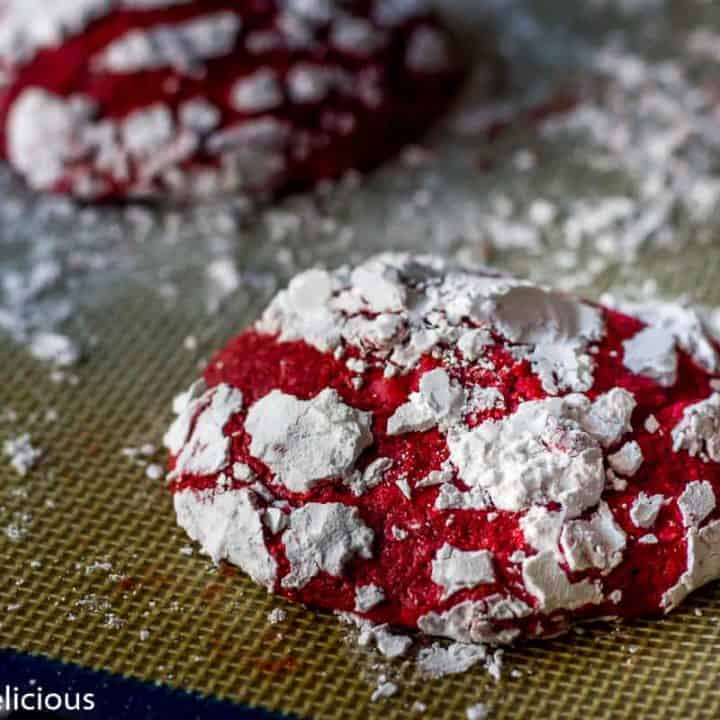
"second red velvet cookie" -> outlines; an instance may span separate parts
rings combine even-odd
[[[51,3],[6,0],[0,4],[0,150],[14,169],[35,189],[68,193],[87,200],[131,197],[198,196],[239,191],[259,194],[300,187],[356,169],[370,169],[427,127],[450,99],[457,77],[445,31],[421,3],[378,0],[339,3],[323,0],[61,0]]]

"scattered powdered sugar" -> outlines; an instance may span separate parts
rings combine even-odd
[[[389,680],[382,674],[378,679],[378,683],[371,696],[371,701],[375,702],[381,699],[389,698],[396,694],[399,688],[397,684]]]
[[[12,438],[8,439],[3,442],[3,454],[7,457],[12,468],[21,476],[25,476],[38,462],[43,454],[42,450],[33,446],[31,437],[29,433],[25,433]]]
[[[409,636],[395,633],[390,630],[386,624],[375,624],[354,613],[338,612],[338,616],[342,621],[355,626],[359,631],[357,642],[362,647],[367,647],[372,641],[376,646],[379,652],[385,657],[390,659],[405,656],[413,642]]]
[[[480,702],[466,708],[466,716],[467,720],[487,720],[490,716],[490,708],[484,703]]]
[[[76,344],[68,337],[59,333],[47,332],[38,332],[32,335],[29,346],[30,353],[39,360],[46,361],[58,367],[68,367],[76,364],[80,357],[80,352]]]
[[[273,625],[283,622],[287,619],[287,611],[281,608],[274,608],[268,615],[268,622]]]
[[[461,643],[477,643],[500,644],[512,642],[519,634],[518,629],[496,627],[496,621],[504,621],[526,617],[532,612],[530,606],[522,600],[511,596],[495,593],[479,601],[466,600],[455,605],[441,613],[431,611],[418,619],[418,628],[427,634],[449,637]]]
[[[445,646],[436,642],[428,648],[420,650],[417,661],[419,669],[430,677],[437,678],[451,674],[464,673],[477,663],[486,661],[488,657],[488,652],[484,645],[456,643]]]

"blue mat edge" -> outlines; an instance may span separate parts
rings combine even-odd
[[[97,718],[101,720],[201,720],[299,720],[296,716],[286,715],[268,710],[215,699],[163,685],[155,685],[101,670],[96,670],[35,654],[0,648],[0,698],[5,697],[6,688],[17,688],[20,693],[36,693],[41,686],[45,693],[94,693],[95,709],[78,711],[58,710],[58,716],[68,718]]]

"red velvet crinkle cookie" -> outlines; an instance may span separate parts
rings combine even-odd
[[[393,624],[466,642],[506,643],[520,636],[554,636],[574,621],[658,614],[671,610],[694,589],[720,575],[720,409],[718,348],[696,313],[671,306],[639,313],[651,323],[510,277],[452,266],[432,257],[385,254],[354,268],[304,271],[275,297],[259,322],[231,341],[208,366],[203,379],[176,400],[177,419],[165,438],[172,457],[170,480],[179,523],[215,561],[229,560],[265,587],[308,605],[357,614],[372,622]]]
[[[220,192],[262,193],[299,187],[355,169],[369,169],[428,126],[450,99],[457,77],[445,32],[421,0],[51,0],[0,0],[0,151],[16,171],[35,189],[69,193],[84,199],[207,195]]]

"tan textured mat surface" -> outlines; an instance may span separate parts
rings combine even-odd
[[[491,707],[493,718],[720,718],[720,586],[706,587],[668,618],[615,627],[599,625],[554,641],[507,651],[502,679],[497,683],[482,669],[432,682],[419,676],[411,662],[390,662],[353,644],[351,631],[334,619],[271,597],[229,567],[213,568],[176,528],[171,501],[162,481],[145,476],[146,464],[165,461],[161,451],[141,461],[122,454],[124,448],[159,442],[167,423],[171,398],[198,374],[198,363],[256,315],[275,285],[297,269],[321,262],[332,264],[388,246],[432,250],[476,259],[485,257],[523,273],[575,286],[593,295],[616,286],[635,292],[653,277],[669,297],[687,291],[705,303],[720,305],[720,249],[714,212],[690,226],[682,208],[673,208],[660,224],[677,223],[677,233],[669,242],[651,231],[640,243],[602,245],[586,238],[571,245],[565,220],[544,228],[537,246],[507,247],[477,230],[503,218],[502,237],[533,197],[551,198],[566,217],[579,215],[563,198],[582,199],[596,208],[613,196],[641,197],[640,180],[603,167],[591,142],[543,137],[523,127],[488,146],[475,135],[433,140],[439,158],[426,170],[396,168],[377,175],[364,187],[314,199],[291,199],[279,211],[233,224],[217,213],[187,219],[178,213],[159,218],[144,210],[125,216],[114,211],[65,216],[35,208],[23,193],[4,182],[0,231],[0,268],[27,277],[34,264],[49,258],[61,262],[68,282],[35,306],[27,326],[40,328],[66,295],[73,298],[72,318],[62,327],[86,348],[86,357],[63,382],[53,382],[48,366],[32,359],[23,344],[3,335],[0,344],[0,442],[28,431],[44,460],[24,478],[0,460],[0,644],[180,688],[313,718],[411,718],[415,700],[427,704],[427,718],[464,718],[466,707],[481,701]],[[680,18],[690,28],[718,28],[711,3],[686,3],[626,2],[627,17],[621,2],[578,3],[570,39],[611,44],[612,36],[596,34],[588,7],[602,8],[604,22],[638,30],[622,41],[656,56],[665,41],[681,55],[689,34],[667,33]],[[509,22],[502,40],[515,61],[541,38],[547,39],[555,85],[563,86],[570,73],[550,51],[567,43],[552,33],[572,20],[549,3],[537,3],[539,30],[528,35],[526,2],[511,23],[504,2],[488,3]],[[204,268],[216,259],[231,260],[239,274],[218,311]],[[401,687],[394,697],[371,704],[370,695],[383,672]],[[717,168],[700,145],[698,161],[705,177]],[[289,612],[285,622],[268,625],[267,614],[279,606]],[[523,149],[535,154],[538,166],[524,171]],[[515,204],[509,214],[500,208],[498,189]],[[475,171],[489,158],[499,159],[491,173]],[[575,253],[574,280],[568,283],[568,252]],[[197,349],[183,346],[189,334],[197,338]],[[620,219],[611,228],[616,235],[627,229]],[[720,68],[714,60],[701,83]]]

